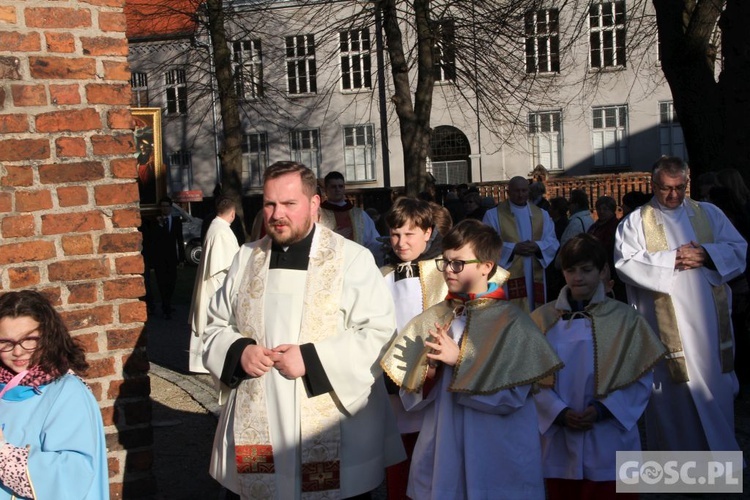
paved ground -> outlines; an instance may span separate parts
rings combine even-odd
[[[158,499],[171,500],[211,500],[220,498],[220,486],[207,474],[211,447],[217,420],[218,408],[210,376],[190,374],[187,370],[187,355],[189,335],[187,320],[192,283],[195,268],[186,268],[180,271],[180,280],[175,301],[175,312],[172,320],[164,320],[159,313],[151,316],[146,327],[149,357],[151,361],[151,378],[153,409],[154,443],[154,471],[158,488]],[[747,457],[750,450],[750,394],[737,401],[735,411],[738,440]],[[640,495],[645,500],[674,500],[704,498],[700,495]],[[739,498],[750,498],[750,487],[746,487],[743,495],[705,495],[710,499]],[[386,499],[382,488],[377,492],[375,500]],[[746,469],[744,484],[750,482],[750,474]]]

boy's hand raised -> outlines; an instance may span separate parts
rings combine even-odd
[[[450,322],[443,325],[435,323],[436,330],[428,330],[432,337],[432,341],[425,341],[425,345],[432,350],[427,354],[428,359],[442,362],[450,366],[454,366],[457,362],[460,350],[457,344],[448,333]]]

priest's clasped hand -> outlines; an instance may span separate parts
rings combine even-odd
[[[251,377],[260,377],[269,371],[274,365],[274,360],[272,359],[276,354],[271,350],[258,345],[249,345],[243,350],[240,361],[243,370]]]
[[[283,377],[292,380],[305,375],[306,371],[299,345],[293,344],[283,344],[276,347],[272,350],[274,362],[273,366],[276,368]]]
[[[692,240],[691,242],[683,245],[678,248],[676,252],[675,269],[680,270],[685,270],[697,268],[703,266],[707,257],[707,253],[704,248]]]

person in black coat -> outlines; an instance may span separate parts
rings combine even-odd
[[[165,319],[171,319],[172,311],[171,303],[176,284],[178,265],[185,263],[185,256],[182,221],[179,216],[172,215],[172,200],[168,197],[163,197],[159,203],[160,215],[151,223],[148,233],[148,240],[150,263],[155,272],[161,300],[161,306]]]

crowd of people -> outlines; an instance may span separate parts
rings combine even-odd
[[[456,190],[440,205],[424,198],[397,198],[386,215],[369,214],[346,200],[344,176],[333,171],[323,180],[324,202],[314,172],[297,162],[277,162],[266,169],[258,239],[239,246],[231,228],[236,206],[234,200],[220,196],[206,237],[191,307],[190,370],[213,374],[221,407],[209,472],[226,490],[226,498],[365,498],[385,480],[389,499],[534,498],[615,498],[616,452],[641,450],[638,420],[645,418],[647,449],[665,451],[738,451],[732,407],[739,390],[734,361],[748,346],[747,246],[750,194],[737,171],[718,171],[705,192],[710,203],[687,198],[688,168],[680,158],[662,157],[652,170],[652,198],[633,192],[619,203],[608,195],[595,200],[593,217],[587,192],[573,189],[567,198],[546,199],[544,185],[519,176],[509,180],[506,200],[495,204],[470,188]],[[35,292],[8,292],[0,297],[0,490],[7,497],[35,497],[53,484],[69,484],[84,498],[106,498],[106,461],[101,420],[92,393],[76,375],[86,372],[83,354],[48,301]],[[165,201],[164,236],[172,230]]]

